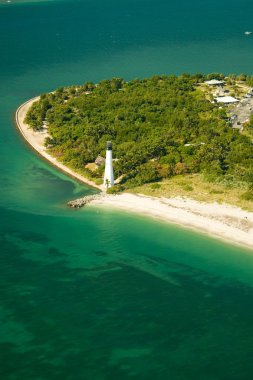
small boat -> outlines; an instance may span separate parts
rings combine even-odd
[[[245,31],[244,33],[245,35],[249,35],[253,32],[249,31]]]

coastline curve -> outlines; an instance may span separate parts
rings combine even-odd
[[[28,100],[24,103],[20,105],[16,111],[15,116],[15,121],[16,125],[24,139],[34,151],[44,158],[48,162],[66,174],[75,179],[87,185],[97,189],[103,191],[103,185],[98,185],[92,181],[78,173],[75,172],[60,162],[54,157],[49,154],[46,150],[44,143],[47,133],[43,132],[37,132],[32,130],[24,121],[27,113],[30,108],[35,101],[39,100],[40,96],[37,96]]]
[[[173,224],[192,229],[198,232],[204,233],[216,238],[221,239],[231,244],[239,245],[245,248],[252,250],[253,246],[253,212],[245,211],[237,207],[224,204],[198,202],[188,198],[157,198],[145,196],[141,194],[136,195],[128,193],[123,193],[116,195],[104,195],[103,197],[95,198],[88,204],[100,207],[115,208],[121,210],[148,216]],[[49,154],[44,145],[44,141],[47,134],[47,131],[39,132],[33,131],[24,121],[27,112],[32,105],[40,97],[35,97],[23,103],[17,110],[15,117],[17,127],[24,139],[34,151],[54,166],[70,176],[83,183],[98,189],[104,193],[103,186],[97,185],[93,182],[70,169]]]

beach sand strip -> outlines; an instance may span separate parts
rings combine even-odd
[[[188,198],[157,198],[145,196],[140,194],[136,195],[127,193],[116,195],[106,195],[92,200],[87,207],[105,207],[114,208],[144,215],[206,233],[214,237],[222,239],[233,244],[237,244],[248,248],[253,249],[253,213],[245,211],[239,208],[224,204],[198,202]],[[52,164],[72,177],[90,186],[103,190],[102,186],[98,185],[70,169],[61,163],[55,158],[48,154],[44,145],[45,138],[48,136],[46,128],[39,132],[33,131],[24,121],[27,112],[31,105],[40,97],[36,97],[21,105],[16,112],[16,123],[22,135],[32,148]]]
[[[24,138],[31,147],[44,158],[50,162],[53,165],[65,173],[76,179],[81,182],[98,189],[101,191],[104,191],[102,185],[98,185],[94,183],[94,182],[75,172],[60,162],[54,157],[49,154],[46,149],[44,144],[45,140],[48,135],[47,130],[44,126],[41,131],[35,131],[31,128],[24,121],[26,115],[29,109],[33,103],[40,99],[37,97],[31,99],[23,104],[17,109],[16,114],[16,118],[15,116],[17,126]]]

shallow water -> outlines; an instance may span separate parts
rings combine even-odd
[[[122,76],[127,79],[160,73],[203,72],[223,71],[227,73],[251,72],[253,59],[252,36],[245,36],[244,31],[251,30],[253,5],[250,1],[205,1],[195,0],[190,3],[184,0],[178,2],[142,0],[79,1],[13,2],[0,5],[1,58],[0,63],[0,163],[1,319],[1,361],[0,371],[1,379],[154,379],[235,379],[246,380],[252,378],[253,257],[252,252],[217,241],[206,236],[150,219],[121,212],[91,208],[77,211],[66,209],[66,201],[94,191],[52,168],[26,146],[14,125],[14,110],[24,101],[36,95],[64,85],[117,76]]]

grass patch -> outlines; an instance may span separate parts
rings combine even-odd
[[[186,192],[193,191],[194,190],[192,186],[190,184],[186,184],[182,186],[183,190],[188,191]]]
[[[232,187],[228,189],[226,185],[207,182],[202,175],[196,174],[192,174],[190,175],[182,175],[173,177],[154,184],[147,184],[131,189],[130,193],[140,193],[151,196],[160,197],[189,197],[198,201],[211,203],[216,202],[220,204],[224,203],[236,206],[253,212],[253,199],[244,188]]]
[[[210,192],[210,194],[224,194],[224,191],[222,190],[212,189]]]
[[[150,189],[155,190],[162,188],[160,187],[162,186],[158,183],[153,183],[150,185]]]
[[[248,201],[253,201],[253,191],[249,191],[251,190],[247,191],[241,195],[241,199]]]

